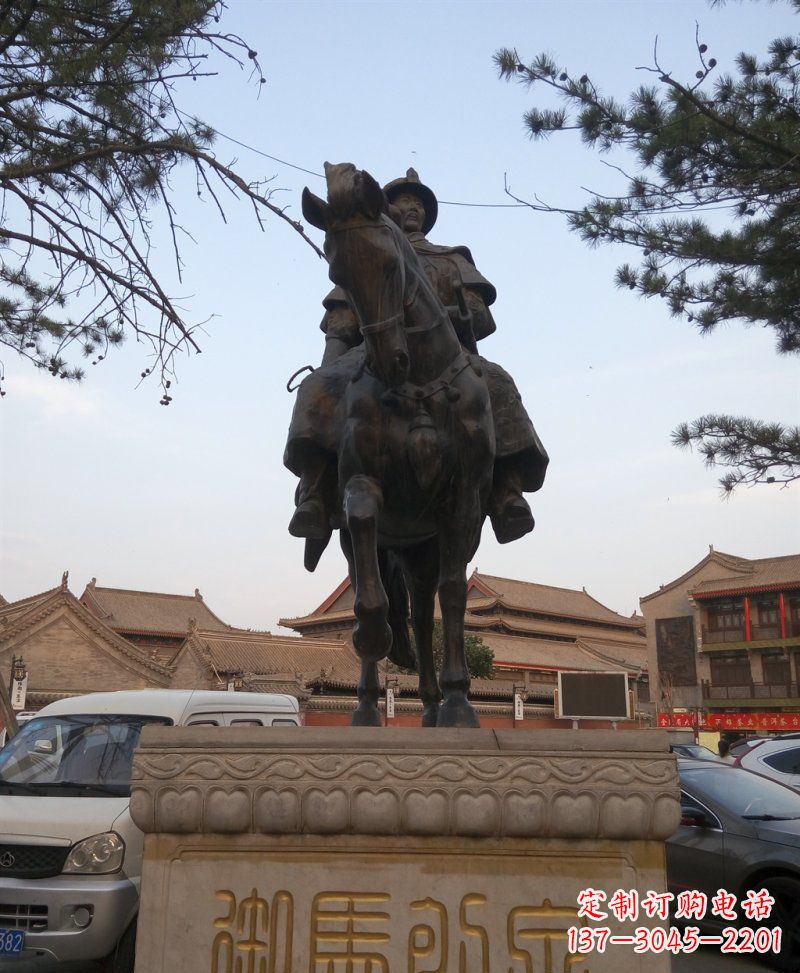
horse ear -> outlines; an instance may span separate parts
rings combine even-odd
[[[330,208],[327,202],[318,197],[305,187],[302,194],[302,211],[305,218],[311,224],[319,229],[326,230],[328,217]]]
[[[362,171],[360,180],[361,198],[367,215],[373,219],[377,219],[383,210],[385,205],[385,197],[382,189],[373,177],[366,171]]]

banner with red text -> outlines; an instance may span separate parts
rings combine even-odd
[[[692,712],[690,713],[658,713],[658,724],[659,728],[691,728],[698,727],[711,730],[763,730],[775,732],[800,731],[800,712],[781,713],[769,712],[749,712],[703,713]]]

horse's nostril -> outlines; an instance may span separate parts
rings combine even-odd
[[[410,366],[409,357],[405,352],[397,352],[394,357],[397,368],[403,372],[407,372]]]

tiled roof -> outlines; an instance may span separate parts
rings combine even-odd
[[[58,587],[12,604],[0,609],[0,640],[6,642],[17,637],[35,623],[59,610],[64,606],[70,611],[98,637],[129,661],[147,671],[149,677],[166,684],[171,674],[167,667],[118,633],[71,593],[66,585],[66,573],[62,584]]]
[[[8,602],[2,594],[0,594],[0,607],[2,607],[8,605]]]
[[[468,630],[477,631],[483,638],[484,630],[497,626],[512,632],[560,636],[576,639],[593,637],[627,644],[641,639],[637,629],[617,631],[611,630],[600,622],[595,623],[578,620],[553,620],[528,617],[509,613],[480,615],[469,611],[465,615],[465,626]]]
[[[360,677],[360,668],[356,666],[347,667],[343,666],[309,680],[307,684],[309,688],[344,690],[354,690],[358,685]],[[513,699],[514,684],[512,680],[497,678],[491,680],[472,678],[470,688],[470,697],[474,699],[479,698]],[[403,694],[416,695],[418,688],[418,675],[391,672],[388,677],[397,681],[398,690]],[[538,686],[531,684],[528,688],[528,698],[552,699],[552,686]],[[384,690],[387,675],[384,669],[379,669],[379,684]]]
[[[224,633],[197,630],[190,635],[189,643],[220,672],[244,672],[253,676],[295,673],[318,674],[324,670],[343,665],[349,666],[358,664],[351,646],[341,641],[288,637],[234,630]]]
[[[305,626],[319,625],[323,624],[347,622],[352,623],[354,619],[353,608],[334,611],[326,611],[322,613],[313,613],[309,615],[279,619],[278,623],[281,627],[301,629]]]
[[[588,650],[602,660],[606,659],[620,665],[627,667],[629,671],[641,670],[648,671],[648,663],[647,640],[643,638],[625,643],[616,641],[586,637],[580,637],[579,642],[580,646]]]
[[[61,588],[57,587],[31,596],[0,606],[0,627],[5,626],[9,624],[20,615],[35,607],[38,604],[44,602]]]
[[[555,587],[482,574],[475,571],[469,579],[468,608],[472,620],[478,619],[480,609],[491,609],[497,606],[531,613],[594,621],[603,626],[610,624],[632,629],[640,628],[644,623],[641,616],[625,617],[604,606],[585,591]],[[345,580],[313,613],[305,616],[280,619],[279,624],[284,627],[298,629],[323,624],[340,623],[353,618],[352,601],[352,589],[348,589],[349,582]],[[519,627],[529,629],[531,623],[519,618]],[[441,618],[437,602],[436,616]]]
[[[583,671],[596,671],[602,668],[630,670],[631,666],[621,660],[616,662],[611,661],[607,663],[579,643],[524,638],[515,635],[487,632],[481,636],[485,644],[493,651],[495,666],[518,666],[526,668],[539,668],[552,671],[560,669]],[[632,668],[639,668],[641,664],[637,664]]]
[[[584,590],[569,589],[488,575],[474,571],[472,577],[478,584],[488,590],[486,594],[494,594],[506,607],[553,615],[595,619],[606,622],[633,627],[637,623],[635,619],[624,617],[603,605]]]
[[[736,573],[732,576],[705,580],[700,582],[691,589],[692,594],[701,597],[719,593],[759,589],[767,589],[779,587],[800,588],[800,554],[758,559],[731,558],[727,556],[736,566],[732,568]]]
[[[660,586],[658,590],[639,598],[640,604],[657,597],[670,590],[683,587],[691,592],[736,590],[732,587],[742,580],[743,584],[740,590],[766,583],[753,578],[775,578],[765,584],[781,584],[789,586],[789,582],[800,583],[800,555],[791,555],[771,558],[749,559],[714,550],[713,546],[709,546],[709,553],[678,578]],[[711,579],[707,582],[698,583],[695,589],[691,587],[690,581],[698,572],[710,564],[729,574],[728,577],[721,576],[718,580]],[[706,584],[717,587],[704,588]]]
[[[128,633],[157,634],[179,636],[188,633],[192,619],[200,629],[226,631],[232,628],[224,623],[206,606],[200,593],[196,590],[194,596],[101,587],[92,579],[79,599],[87,608],[115,630]]]

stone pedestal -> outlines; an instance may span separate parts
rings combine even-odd
[[[617,919],[600,896],[601,921],[579,915],[578,893],[591,887],[611,899],[615,891],[665,891],[664,840],[677,826],[680,814],[675,760],[657,732],[339,729],[185,728],[146,727],[135,762],[131,814],[146,834],[136,973],[527,973],[669,971],[669,955],[634,952],[633,944],[608,944],[603,953],[570,954],[568,928],[609,928],[609,938],[634,935],[635,928],[667,925],[656,918]]]

